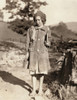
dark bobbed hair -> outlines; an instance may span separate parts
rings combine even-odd
[[[44,12],[38,11],[37,12],[34,16],[34,23],[36,21],[36,17],[39,16],[40,16],[43,23],[44,25],[46,21],[46,14],[42,13]]]

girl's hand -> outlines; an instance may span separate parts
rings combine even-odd
[[[51,46],[50,42],[46,42],[45,40],[45,43],[46,47],[50,47]]]
[[[25,58],[23,62],[23,68],[28,68],[28,61],[29,53],[27,52],[25,56]]]
[[[26,54],[26,59],[28,59],[29,55],[28,51]]]

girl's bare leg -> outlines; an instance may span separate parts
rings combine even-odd
[[[36,93],[36,76],[33,75],[32,77],[32,81],[33,89],[31,94],[29,95],[35,95]]]
[[[37,94],[41,94],[39,95],[43,94],[43,87],[44,75],[42,75],[41,77],[40,75],[40,79],[39,88],[39,93]]]

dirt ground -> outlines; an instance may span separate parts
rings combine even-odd
[[[21,67],[23,66],[19,64],[22,63],[21,60],[22,59],[21,56],[23,55],[20,55],[20,58],[17,57],[19,57],[18,55],[20,54],[16,55],[18,54],[14,52],[18,52],[18,48],[17,51],[13,50],[13,47],[10,51],[12,52],[7,51],[9,52],[6,51],[4,46],[0,46],[0,100],[29,100],[30,98],[29,94],[31,90],[32,86],[31,88],[31,78],[29,74],[29,70]],[[15,55],[11,53],[11,52],[15,53]],[[17,62],[18,66],[16,64]],[[16,57],[18,58],[13,58]]]
[[[9,46],[7,48],[6,44],[5,47],[2,41],[0,47],[0,100],[30,100],[29,92],[30,93],[32,89],[31,77],[29,73],[29,69],[28,69],[24,67],[23,66],[23,62],[25,55],[24,57],[23,50],[19,48],[19,47],[23,48],[21,47],[25,45],[20,45],[20,43],[16,44],[18,43],[13,43],[17,46],[14,47],[14,45],[12,48],[11,44],[8,43]],[[53,96],[53,94],[49,94],[51,95],[51,98],[45,97],[47,96],[42,97],[36,96],[35,100],[62,100],[59,98],[56,97],[58,96]],[[76,95],[71,94],[68,98],[69,99],[63,99],[66,100],[77,100],[77,95],[75,94]],[[53,89],[57,89],[56,88],[57,84],[56,83],[54,84],[53,82],[54,87]],[[50,89],[52,89],[51,87],[53,87],[51,84],[49,88]],[[54,76],[50,77],[53,79],[57,76],[52,77]],[[48,82],[47,78],[45,81],[47,82],[44,82],[47,83]],[[47,88],[44,83],[44,87],[47,89]],[[38,88],[38,81],[37,83],[37,90]],[[55,58],[57,58],[57,55],[55,55]],[[63,94],[64,98],[65,97],[64,95],[64,91]],[[46,84],[48,85],[50,83]],[[49,92],[50,91],[46,92],[49,93]],[[52,57],[51,54],[50,56]],[[51,60],[53,60],[52,58]],[[53,61],[52,62],[53,64]],[[54,69],[55,71],[55,68]]]
[[[24,67],[23,68],[24,53],[23,55],[22,50],[20,50],[17,48],[12,48],[7,51],[4,46],[1,46],[0,49],[0,100],[30,100],[29,92],[30,93],[32,89],[31,77],[29,73],[29,69],[28,69]],[[46,97],[44,100],[48,100]],[[38,82],[37,85],[38,87]]]
[[[10,68],[8,67],[7,69],[6,66],[2,66],[1,68],[0,66],[0,100],[34,100],[29,96],[29,92],[30,93],[32,89],[31,76],[29,74],[29,70],[24,68],[14,68],[16,67]],[[51,100],[47,98],[49,97],[44,96],[42,97],[41,95],[41,97],[37,95],[35,96],[35,100],[41,100],[39,99],[44,100]],[[38,87],[38,81],[37,83],[37,89]]]
[[[29,93],[31,89],[31,81],[30,83],[31,78],[29,74],[29,71],[25,69],[21,68],[17,68],[11,69],[10,68],[6,70],[6,68],[2,69],[0,69],[0,100],[29,100],[30,99],[29,94]]]

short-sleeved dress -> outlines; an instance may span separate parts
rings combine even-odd
[[[35,32],[31,32],[33,31],[30,29],[28,30],[27,35],[27,36],[26,51],[29,52],[29,66],[30,74],[47,74],[50,69],[50,65],[48,51],[47,45],[49,45],[50,44],[48,38],[48,33],[49,31],[47,26],[44,26],[40,28],[36,27],[35,28]]]

